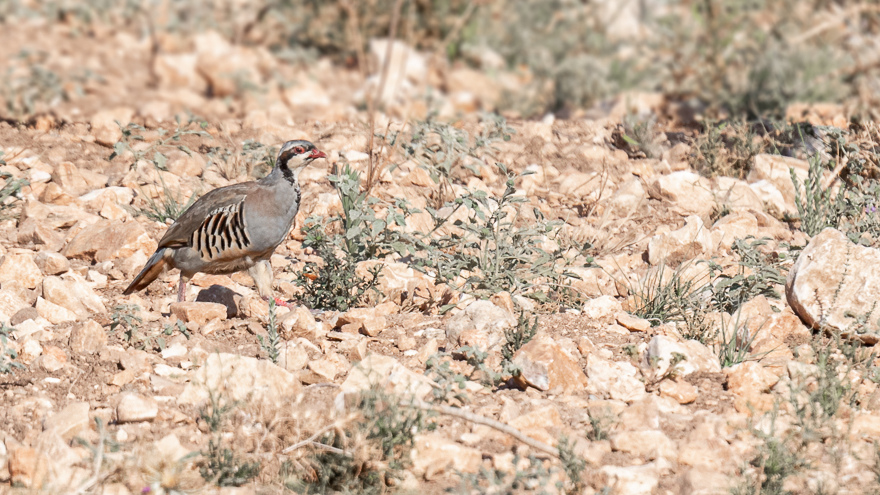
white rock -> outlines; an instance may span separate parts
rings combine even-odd
[[[116,409],[117,417],[117,421],[121,423],[147,421],[152,421],[158,414],[158,406],[155,400],[132,393],[126,393],[121,398]]]
[[[587,391],[592,394],[617,400],[632,402],[640,399],[646,395],[645,386],[639,378],[639,369],[627,362],[617,362],[605,359],[595,354],[589,354],[587,358],[586,374],[588,378],[587,383]]]
[[[585,304],[583,310],[583,315],[588,318],[593,319],[600,319],[615,315],[622,310],[622,305],[618,300],[611,296],[607,295],[588,300]]]
[[[657,335],[652,338],[648,345],[646,353],[646,358],[659,376],[665,374],[674,358],[673,353],[682,354],[686,359],[676,364],[676,373],[680,376],[685,376],[698,371],[709,372],[721,372],[721,367],[718,357],[706,346],[694,340],[680,342],[664,335]]]

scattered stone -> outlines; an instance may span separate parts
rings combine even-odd
[[[90,424],[89,412],[90,408],[88,402],[73,402],[57,413],[43,421],[43,429],[47,431],[51,431],[59,435],[66,440],[70,440],[88,428]]]
[[[29,254],[7,254],[0,259],[0,286],[4,282],[13,281],[17,281],[27,288],[32,289],[36,288],[42,279],[43,275],[40,269],[34,261],[34,257]]]
[[[646,358],[658,376],[668,373],[670,364],[675,360],[674,354],[681,354],[685,358],[676,364],[675,375],[680,376],[686,376],[695,372],[721,372],[721,367],[718,358],[708,347],[694,340],[679,342],[663,335],[657,335],[651,339],[647,347]]]
[[[337,320],[337,326],[340,327],[347,325],[352,325],[356,331],[370,337],[376,337],[384,330],[387,325],[387,321],[383,310],[375,308],[358,308],[349,310],[344,313],[340,314]]]
[[[729,391],[736,395],[734,405],[737,411],[748,414],[755,412],[759,413],[774,409],[774,397],[769,394],[770,390],[780,379],[777,375],[765,369],[760,363],[748,361],[725,369],[724,372],[727,377],[727,387]]]
[[[41,354],[39,361],[40,368],[49,373],[53,373],[63,368],[68,360],[67,354],[61,349],[55,346],[47,346],[43,348],[42,356]]]
[[[446,335],[448,341],[458,343],[462,333],[468,330],[474,330],[487,336],[487,345],[491,348],[503,341],[505,330],[511,328],[517,324],[516,318],[511,313],[487,300],[478,300],[473,302],[462,311],[450,318],[446,325]]]
[[[543,391],[560,389],[563,393],[570,393],[582,390],[587,384],[587,378],[576,362],[571,359],[553,339],[544,335],[540,335],[527,343],[514,354],[513,363],[520,368],[521,374],[514,378],[521,387],[531,386]]]
[[[57,304],[48,301],[42,297],[38,297],[36,302],[35,307],[40,317],[44,318],[54,324],[58,324],[77,321],[79,317],[77,314]]]
[[[632,332],[646,332],[651,328],[651,323],[647,320],[622,312],[617,315],[616,319],[617,323]]]
[[[101,220],[81,230],[67,245],[61,253],[68,258],[83,259],[100,262],[129,257],[139,250],[145,253],[151,253],[156,250],[157,244],[138,222],[128,222],[124,223],[118,220]]]
[[[642,398],[646,393],[644,383],[638,379],[640,375],[639,370],[630,363],[610,361],[595,354],[589,354],[587,358],[586,372],[588,379],[587,392],[603,397],[609,397],[616,400],[631,402]]]
[[[108,339],[107,332],[96,321],[89,319],[84,322],[74,325],[71,329],[68,343],[72,352],[79,353],[93,354],[101,350],[107,343]]]
[[[676,452],[675,443],[665,435],[662,431],[656,430],[650,430],[636,431],[628,430],[612,435],[611,440],[611,445],[613,450],[627,453],[650,460],[660,457],[669,458],[673,458]]]
[[[66,272],[70,269],[70,263],[68,259],[59,253],[46,251],[41,251],[34,258],[35,263],[39,268],[43,275],[49,276],[62,274]]]
[[[660,393],[662,396],[669,397],[675,400],[680,404],[688,404],[693,402],[697,399],[698,393],[698,389],[693,385],[684,381],[664,380],[660,385]]]
[[[861,339],[864,344],[873,345],[880,342],[880,328],[877,324],[876,302],[880,295],[880,250],[853,244],[839,231],[829,228],[817,234],[801,252],[797,260],[789,272],[786,284],[786,297],[792,309],[808,326],[842,332],[843,336]]]
[[[650,495],[659,484],[659,475],[655,463],[648,463],[643,465],[622,467],[608,465],[601,467],[599,471],[607,477],[607,485],[615,487],[616,493],[631,495]]]
[[[105,146],[111,147],[122,138],[122,131],[119,125],[126,126],[132,119],[134,112],[132,109],[120,107],[107,110],[102,110],[94,114],[90,120],[91,132],[97,142]]]
[[[358,393],[373,388],[378,388],[397,395],[410,395],[418,399],[424,399],[433,389],[433,382],[425,376],[414,372],[408,369],[392,357],[370,354],[362,361],[351,368],[346,379],[342,384],[335,403],[338,410],[343,410],[346,402],[345,396]]]
[[[584,316],[591,319],[601,319],[620,312],[622,311],[622,304],[612,296],[604,295],[590,300],[585,303],[583,310]]]
[[[415,436],[414,447],[412,454],[413,470],[416,475],[428,480],[434,479],[438,475],[448,471],[455,472],[474,473],[478,472],[482,463],[482,453],[477,449],[466,447],[447,439],[437,432]]]
[[[209,354],[205,363],[192,374],[189,382],[177,400],[180,404],[203,405],[209,398],[210,393],[222,393],[228,400],[255,403],[282,404],[297,394],[302,389],[296,377],[284,369],[266,360],[225,353]]]
[[[147,421],[152,421],[158,414],[158,406],[154,399],[131,393],[125,393],[119,400],[116,410],[116,418],[119,423],[123,423]]]
[[[94,314],[102,314],[107,312],[100,296],[79,276],[72,274],[66,274],[62,277],[51,276],[43,278],[42,289],[42,295],[47,301],[61,306],[71,311],[77,315],[77,319],[83,320]]]
[[[222,285],[214,284],[205,289],[201,290],[198,294],[195,302],[200,303],[213,303],[225,305],[226,310],[226,314],[225,318],[228,319],[236,317],[238,313],[238,301],[241,299],[240,295],[231,289]]]
[[[170,305],[170,312],[185,323],[192,322],[201,327],[211,320],[218,319],[226,319],[228,312],[228,307],[222,304],[207,302],[177,302]]]
[[[650,264],[656,266],[661,264],[676,265],[683,261],[710,254],[716,244],[711,235],[709,229],[705,227],[702,219],[697,214],[685,218],[685,226],[675,231],[664,234],[654,235],[648,242],[648,260]]]
[[[649,183],[648,193],[651,198],[667,202],[686,213],[693,214],[706,219],[716,207],[716,201],[709,180],[695,173],[686,171],[678,171],[668,175],[660,176]]]

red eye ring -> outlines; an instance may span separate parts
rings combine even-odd
[[[294,153],[298,155],[304,153],[304,149],[301,147],[297,147],[293,149]]]

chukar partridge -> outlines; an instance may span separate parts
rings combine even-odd
[[[269,259],[279,244],[287,237],[299,207],[300,197],[299,174],[310,162],[327,156],[310,142],[302,140],[287,141],[279,151],[274,169],[265,177],[256,181],[231,185],[213,190],[201,197],[182,214],[168,229],[159,242],[157,251],[149,258],[145,266],[123,293],[127,295],[145,288],[168,268],[180,269],[178,302],[184,301],[187,282],[197,273],[226,274],[247,270],[252,277],[260,295],[267,300],[272,297],[273,274]],[[275,300],[278,304],[287,305],[286,301]]]

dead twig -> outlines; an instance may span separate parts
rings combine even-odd
[[[517,429],[498,421],[465,411],[456,407],[440,405],[425,402],[418,400],[402,401],[400,405],[406,407],[413,407],[421,410],[434,412],[463,419],[470,422],[490,427],[507,434],[515,438],[525,444],[557,458],[560,456],[558,449],[543,442],[534,439],[526,435]]]

